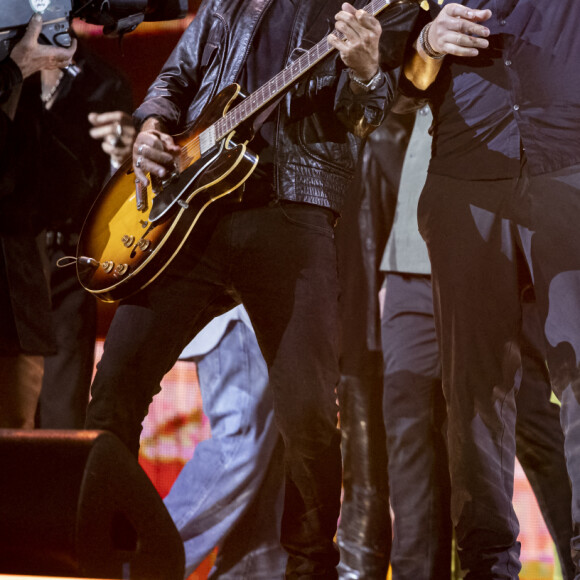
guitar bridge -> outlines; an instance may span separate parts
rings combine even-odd
[[[167,178],[161,181],[161,188],[164,189],[170,185],[178,181],[180,175],[178,171],[174,170],[171,174],[169,174]]]

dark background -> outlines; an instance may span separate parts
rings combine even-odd
[[[149,85],[157,75],[185,28],[194,16],[202,0],[189,0],[189,13],[186,19],[163,22],[148,22],[140,24],[135,31],[126,35],[121,39],[114,37],[103,36],[102,27],[89,25],[82,21],[77,20],[73,23],[73,27],[79,36],[85,40],[95,51],[113,66],[123,71],[131,81],[136,105],[141,102]]]

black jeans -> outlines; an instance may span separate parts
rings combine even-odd
[[[97,308],[96,299],[83,288],[79,284],[73,267],[58,268],[56,264],[57,260],[66,256],[75,255],[76,247],[48,247],[47,252],[50,263],[50,285],[52,304],[52,322],[57,344],[57,353],[45,357],[44,374],[37,415],[37,426],[41,428],[54,429],[82,429],[84,425],[94,364],[94,356],[97,327]]]
[[[450,510],[450,489],[445,438],[446,417],[441,380],[441,367],[434,320],[430,277],[389,273],[386,278],[386,291],[382,322],[383,347],[385,359],[384,410],[389,460],[388,466],[392,508],[395,516],[395,530],[391,561],[394,580],[442,580],[451,578],[451,562],[452,540]],[[564,437],[559,421],[559,407],[550,401],[551,388],[543,353],[544,349],[534,305],[525,301],[521,350],[523,372],[521,386],[517,398],[516,453],[531,485],[557,550],[564,580],[573,580],[574,570],[570,549],[572,532],[571,513],[571,492],[564,455]]]
[[[340,438],[337,426],[336,386],[338,382],[338,288],[333,226],[334,214],[329,210],[313,205],[282,202],[275,205],[234,211],[215,219],[205,216],[206,227],[193,233],[178,255],[156,281],[119,306],[112,323],[92,388],[93,397],[88,409],[87,427],[112,430],[137,454],[142,421],[164,374],[171,368],[183,348],[211,318],[242,302],[250,315],[261,349],[268,366],[277,424],[283,439],[286,480],[285,505],[282,527],[282,542],[289,555],[287,576],[291,578],[336,578],[337,551],[333,541],[339,512],[341,476]]]
[[[381,322],[384,371],[383,407],[387,445],[389,482],[391,506],[394,514],[394,535],[391,553],[392,576],[394,580],[447,580],[451,579],[452,531],[450,511],[450,488],[447,453],[444,431],[446,415],[441,380],[439,351],[435,333],[431,284],[428,276],[407,276],[396,273],[387,273],[385,298]]]
[[[533,289],[553,389],[562,401],[560,418],[564,433],[567,468],[572,485],[572,553],[577,569],[580,552],[580,388],[580,233],[580,165],[547,175],[529,176],[524,164],[520,178],[472,182],[429,174],[418,208],[419,228],[428,246],[432,266],[435,316],[441,353],[443,386],[448,412],[448,437],[452,495],[452,513],[462,565],[469,579],[513,579],[520,570],[518,537],[519,525],[512,506],[514,464],[516,441],[516,397],[522,377],[522,297],[526,289]]]

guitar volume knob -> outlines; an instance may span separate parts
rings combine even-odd
[[[151,241],[147,239],[141,238],[143,239],[140,239],[137,245],[140,250],[143,251],[148,250],[151,244]]]
[[[110,260],[104,262],[103,263],[102,261],[101,266],[105,272],[105,273],[109,273],[113,270],[114,266],[114,262]]]
[[[128,264],[118,264],[115,268],[114,274],[118,276],[119,276],[125,275],[129,268]]]
[[[128,248],[132,246],[135,240],[135,236],[131,235],[124,235],[122,238],[122,242],[124,246]]]

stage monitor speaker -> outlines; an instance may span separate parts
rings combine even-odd
[[[88,578],[126,578],[142,580],[182,580],[184,575],[184,553],[182,541],[158,493],[136,460],[116,436],[104,431],[18,430],[0,429],[0,573],[16,574],[74,576]]]

